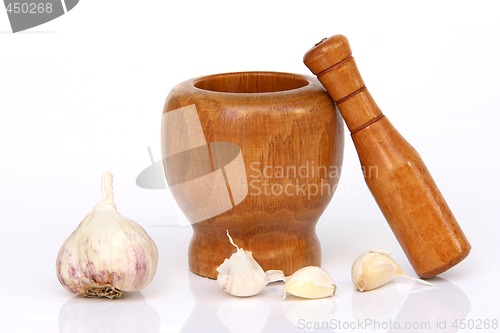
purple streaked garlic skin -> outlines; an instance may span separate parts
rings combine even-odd
[[[63,244],[58,254],[56,264],[57,276],[61,284],[69,291],[81,296],[115,298],[122,297],[125,292],[141,290],[151,282],[156,272],[158,260],[158,252],[154,241],[140,225],[130,219],[123,216],[117,211],[114,202],[112,188],[112,175],[108,172],[103,175],[102,184],[103,200],[98,203]]]

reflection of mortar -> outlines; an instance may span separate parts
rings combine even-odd
[[[192,271],[203,276],[216,278],[215,268],[235,251],[226,237],[226,229],[230,232],[237,245],[251,252],[264,269],[283,269],[288,276],[303,266],[320,264],[320,246],[315,233],[315,225],[333,195],[338,181],[343,153],[343,127],[333,101],[314,78],[294,74],[267,72],[248,72],[215,75],[186,81],[175,87],[167,99],[162,120],[162,150],[165,173],[168,184],[178,204],[193,225],[193,236],[189,251],[189,264]]]

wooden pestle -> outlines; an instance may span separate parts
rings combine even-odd
[[[304,63],[318,78],[335,102],[349,129],[360,159],[366,182],[370,190],[416,273],[423,278],[431,278],[449,269],[464,259],[470,251],[470,245],[418,153],[400,134],[383,114],[366,88],[352,55],[348,40],[343,35],[335,35],[318,43],[304,55]]]

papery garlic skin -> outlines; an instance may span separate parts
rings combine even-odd
[[[260,292],[267,285],[268,281],[265,273],[261,267],[254,259],[251,252],[238,249],[230,258],[225,260],[217,269],[219,273],[217,279],[219,286],[225,291],[231,294],[231,295],[243,297],[252,296]]]
[[[246,297],[255,295],[262,291],[268,283],[281,280],[284,278],[283,272],[279,270],[272,270],[265,272],[252,256],[252,252],[243,250],[234,243],[228,231],[227,235],[232,245],[236,247],[237,251],[231,255],[230,259],[225,259],[223,263],[216,269],[218,271],[217,282],[222,289],[233,296]]]
[[[158,260],[158,252],[155,243],[142,227],[132,220],[121,215],[116,209],[113,196],[111,172],[106,172],[102,178],[102,188],[103,198],[83,220],[77,228],[63,244],[58,254],[56,266],[58,279],[67,290],[78,295],[114,298],[120,297],[124,292],[140,290],[150,283],[156,272]]]
[[[285,279],[284,298],[289,294],[299,297],[313,299],[329,297],[334,295],[337,287],[330,275],[323,268],[316,266],[307,266],[298,270],[289,277]]]

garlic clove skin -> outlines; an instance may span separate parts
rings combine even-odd
[[[232,245],[236,247],[237,251],[231,255],[230,259],[225,259],[223,263],[216,269],[218,272],[217,281],[220,287],[226,292],[234,296],[245,297],[256,295],[269,283],[285,279],[284,278],[283,272],[279,270],[272,270],[265,272],[253,257],[252,252],[243,250],[236,245],[227,231],[227,235]]]
[[[282,270],[269,270],[265,272],[266,276],[266,278],[268,281],[268,283],[276,282],[285,280],[285,278],[284,274]]]
[[[258,264],[253,257],[251,252],[238,249],[230,258],[225,260],[217,269],[219,273],[217,277],[217,281],[219,285],[223,290],[232,295],[242,297],[252,296],[260,292],[267,285],[268,280],[264,271]]]
[[[121,215],[116,209],[113,196],[111,172],[106,172],[102,178],[102,184],[103,200],[98,203],[63,244],[58,254],[56,265],[58,279],[67,290],[78,295],[93,297],[119,298],[126,292],[140,290],[150,283],[156,272],[158,260],[158,252],[155,243],[143,228],[132,220]]]
[[[313,299],[329,297],[334,295],[337,287],[330,275],[323,269],[317,266],[308,266],[298,270],[289,277],[285,279],[284,295],[283,299],[285,299],[288,294],[303,298]]]

